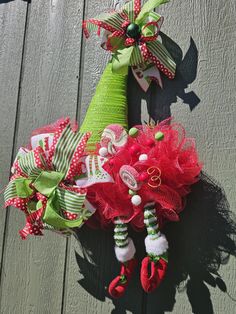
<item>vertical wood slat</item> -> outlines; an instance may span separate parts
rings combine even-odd
[[[23,143],[27,144],[31,131],[40,126],[50,123],[63,116],[70,116],[75,119],[76,112],[78,80],[80,60],[81,18],[83,7],[83,1],[31,1],[25,49],[23,74],[22,78],[18,120],[17,138],[15,152]],[[61,313],[64,278],[64,268],[66,239],[50,232],[46,233],[41,239],[32,237],[25,241],[19,240],[18,231],[24,224],[23,214],[11,208],[6,232],[6,246],[4,258],[2,286],[1,313]]]
[[[96,267],[91,267],[87,258],[83,261],[84,255],[89,257],[89,252],[83,250],[78,242],[82,241],[82,246],[92,245],[92,252],[95,248],[90,238],[93,233],[84,226],[78,234],[79,241],[74,238],[70,238],[70,249],[68,253],[67,282],[67,290],[65,296],[65,309],[64,313],[73,313],[77,312],[84,313],[110,313],[112,310],[112,301],[105,302],[105,293],[102,279],[104,268],[100,269],[101,273],[96,272]],[[99,40],[94,33],[83,46],[83,66],[80,89],[80,93],[78,96],[78,118],[80,122],[83,120],[89,103],[95,91],[96,86],[100,78],[102,72],[108,60],[108,57],[105,52],[100,49]],[[86,1],[85,19],[98,14],[109,8],[113,5],[112,1],[100,3],[98,8],[97,1]],[[103,240],[99,239],[104,246],[108,248],[109,244],[107,237],[103,237]],[[100,250],[101,254],[100,259],[104,259],[104,250]],[[107,250],[107,255],[111,255],[111,250]],[[85,272],[86,277],[83,281],[83,272]],[[97,234],[95,239],[98,239]]]
[[[27,7],[27,3],[19,1],[8,3],[1,3],[0,6],[0,104],[1,108],[0,139],[1,146],[0,159],[0,167],[1,171],[0,182],[0,190],[2,191],[8,181],[9,173],[11,165],[12,154],[12,150],[14,139],[14,131],[17,108],[19,89],[19,82],[21,74],[21,67],[26,17]],[[3,257],[4,236],[6,212],[3,208],[0,212],[0,256]],[[0,195],[1,208],[4,206],[3,191]],[[1,268],[1,261],[0,259],[0,270]]]
[[[235,41],[236,37],[235,26],[235,16],[236,10],[235,1],[223,2],[219,0],[206,2],[190,0],[191,1],[173,1],[159,9],[165,18],[162,30],[171,37],[181,48],[184,56],[188,53],[183,63],[178,66],[179,70],[178,77],[172,82],[165,81],[165,86],[163,91],[155,89],[152,94],[153,102],[152,107],[167,108],[172,104],[171,111],[176,121],[182,123],[186,129],[188,134],[196,139],[197,146],[201,159],[204,163],[204,171],[215,178],[225,190],[231,209],[235,212],[236,199],[234,189],[236,183],[235,150],[235,85],[236,81],[235,68]],[[180,292],[176,291],[175,287],[166,287],[148,296],[147,313],[154,314],[172,311],[172,313],[211,313],[210,307],[212,302],[214,313],[234,313],[235,303],[217,287],[206,285],[205,289],[195,286],[195,295],[188,296],[185,288]],[[231,259],[229,264],[220,268],[220,273],[230,295],[235,295],[235,286],[234,282],[236,265],[235,259]],[[200,99],[200,103],[191,111],[189,105],[180,98],[182,91],[189,92],[194,91]],[[198,51],[197,76],[193,82],[191,77],[194,76],[196,57],[193,47],[188,51],[190,44],[190,36],[194,41]],[[209,228],[215,228],[216,238],[222,226],[218,226],[219,230],[209,222]],[[202,244],[195,242],[192,249],[197,251],[197,247]],[[197,221],[198,226],[201,228],[201,222]],[[166,113],[162,108],[161,112]],[[195,264],[191,264],[192,269]],[[196,273],[200,270],[196,268]]]
[[[133,279],[125,296],[119,300],[112,300],[108,295],[106,289],[109,283],[119,272],[119,264],[115,257],[112,231],[96,231],[83,227],[78,233],[79,241],[72,237],[70,240],[70,248],[68,257],[67,278],[67,287],[65,305],[65,313],[74,313],[78,312],[83,313],[125,313],[126,309],[130,312],[138,313],[142,313],[143,293],[140,286],[138,274],[139,269]],[[79,116],[80,123],[84,117],[89,104],[102,73],[111,55],[100,48],[100,40],[96,34],[91,34],[91,36],[85,43],[83,58],[83,74],[80,91],[79,102],[81,105]],[[100,13],[111,9],[114,5],[114,1],[99,2],[95,0],[86,2],[86,18],[94,17]],[[81,248],[80,243],[86,248]]]

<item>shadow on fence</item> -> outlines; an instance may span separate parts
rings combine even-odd
[[[115,307],[113,314],[125,314],[127,310],[136,313],[163,314],[174,309],[176,290],[186,291],[186,292],[194,314],[213,313],[213,307],[209,290],[206,284],[219,289],[224,293],[228,292],[226,285],[218,272],[220,266],[226,264],[230,255],[236,256],[236,245],[235,241],[236,231],[236,225],[223,190],[213,179],[202,173],[199,182],[192,187],[192,191],[187,200],[187,205],[181,216],[180,223],[169,223],[164,230],[169,242],[169,265],[166,278],[161,285],[154,293],[147,295],[142,291],[138,271],[134,277],[124,297],[119,300],[113,300]],[[134,78],[130,75],[128,84],[129,112],[129,120],[130,126],[141,123],[141,100],[146,99],[150,116],[156,121],[165,119],[171,115],[170,106],[179,96],[193,110],[201,101],[193,91],[185,94],[185,88],[195,80],[197,72],[198,52],[194,42],[191,38],[189,49],[184,57],[180,47],[164,34],[162,34],[162,40],[176,61],[178,70],[175,80],[171,81],[164,79],[164,89],[156,88],[154,83],[146,94],[140,91]],[[96,298],[102,301],[108,296],[106,290],[110,282],[117,274],[119,270],[119,265],[115,258],[112,231],[90,230],[86,226],[78,231],[77,235],[82,247],[84,255],[83,257],[76,253],[76,257],[79,268],[84,277],[79,283],[85,289]],[[130,234],[136,244],[137,256],[140,262],[145,255],[144,246],[145,233],[136,233],[130,229]],[[137,302],[140,297],[141,301]]]
[[[173,103],[177,102],[177,97],[180,97],[184,103],[188,104],[192,111],[201,101],[193,91],[185,93],[185,89],[195,80],[197,74],[198,54],[197,48],[193,39],[191,38],[188,50],[184,57],[181,48],[172,40],[167,36],[162,33],[161,36],[164,44],[172,55],[177,65],[176,76],[174,80],[170,80],[162,75],[163,85],[163,89],[158,87],[154,82],[146,93],[141,90],[137,82],[134,78],[131,72],[130,73],[128,83],[128,93],[129,115],[129,125],[141,124],[141,103],[142,99],[146,100],[149,114],[153,119],[155,121],[161,121],[171,116],[171,112],[170,108]]]
[[[227,263],[230,255],[236,256],[236,245],[235,241],[236,231],[236,225],[231,212],[224,192],[220,186],[205,174],[201,174],[201,180],[193,186],[192,191],[188,198],[186,207],[181,216],[180,223],[169,223],[164,230],[169,242],[169,265],[167,275],[161,286],[153,293],[148,296],[144,293],[142,297],[138,271],[123,299],[113,301],[116,307],[112,313],[121,314],[128,310],[134,313],[140,313],[136,307],[136,301],[138,297],[148,298],[148,313],[162,314],[166,311],[172,311],[175,303],[176,289],[186,291],[193,313],[205,313],[209,314],[213,313],[213,308],[208,287],[206,283],[226,293],[228,288],[218,272],[219,267]],[[78,238],[83,248],[84,256],[82,257],[76,253],[76,257],[79,268],[84,277],[79,283],[91,294],[96,298],[104,301],[108,296],[105,290],[111,280],[118,272],[118,265],[113,250],[112,231],[91,230],[86,227],[78,231]],[[145,233],[135,233],[131,231],[131,236],[136,244],[139,261],[145,256],[143,244]]]
[[[152,313],[163,313],[166,311],[171,311],[175,302],[175,297],[176,289],[185,290],[192,307],[192,312],[197,314],[204,313],[210,314],[213,313],[213,308],[208,287],[206,283],[213,287],[218,288],[223,292],[227,292],[227,288],[225,283],[218,273],[219,267],[227,263],[230,255],[236,256],[236,244],[235,240],[236,232],[236,227],[235,220],[230,211],[228,203],[223,189],[213,180],[205,174],[201,174],[201,179],[198,183],[194,185],[191,193],[188,198],[187,205],[181,216],[180,222],[175,224],[169,224],[166,228],[166,233],[170,246],[169,267],[166,279],[158,291],[150,297],[149,302],[153,309],[158,309],[158,311]]]

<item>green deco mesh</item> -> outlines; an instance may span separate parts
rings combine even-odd
[[[108,63],[100,80],[97,86],[95,94],[92,99],[83,122],[80,129],[80,132],[92,132],[92,136],[88,142],[87,147],[88,151],[91,151],[95,149],[95,144],[100,141],[101,133],[107,125],[116,123],[121,125],[127,129],[128,125],[127,118],[127,100],[126,93],[127,75],[115,74],[112,73],[112,67],[111,63]]]

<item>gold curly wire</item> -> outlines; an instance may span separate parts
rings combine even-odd
[[[147,124],[147,126],[151,129],[153,129],[157,124],[149,115],[149,120]]]
[[[156,185],[152,185],[149,181],[148,184],[151,188],[156,188],[160,186],[161,184],[161,171],[158,167],[154,166],[147,168],[147,173],[150,175],[154,174],[156,171],[156,169],[159,173],[160,174],[151,176],[150,180],[153,182],[155,182],[159,181],[160,182]]]

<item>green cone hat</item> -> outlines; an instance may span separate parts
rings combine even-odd
[[[92,132],[92,135],[87,145],[87,151],[93,151],[96,147],[96,143],[100,142],[100,137],[102,132],[104,128],[110,124],[119,124],[127,129],[128,127],[127,112],[128,108],[127,101],[127,75],[117,74],[112,72],[112,64],[109,62],[105,69],[97,86],[95,94],[92,99],[83,122],[80,128],[81,132]]]

